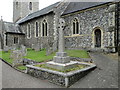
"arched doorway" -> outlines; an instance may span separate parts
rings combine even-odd
[[[94,32],[95,38],[94,37],[95,41],[95,47],[99,47],[97,48],[101,47],[101,30],[100,29],[96,29]]]

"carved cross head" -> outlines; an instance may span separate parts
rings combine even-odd
[[[59,21],[59,27],[57,28],[64,29],[65,25],[65,23],[64,19],[60,18]]]

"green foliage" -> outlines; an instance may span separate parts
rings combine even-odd
[[[44,68],[48,69],[61,72],[67,73],[68,72],[78,70],[82,69],[86,67],[86,65],[78,65],[74,68],[69,69],[65,70],[64,71],[52,68],[48,67],[44,64],[39,64],[34,66]]]

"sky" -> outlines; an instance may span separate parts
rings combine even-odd
[[[13,21],[12,17],[13,19],[13,0],[1,0],[0,5],[0,20],[2,15],[2,19],[5,21],[12,22]],[[61,0],[39,0],[39,9],[41,9],[52,4],[57,2]]]

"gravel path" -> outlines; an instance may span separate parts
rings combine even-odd
[[[97,65],[98,68],[93,71],[83,78],[81,79],[77,82],[71,86],[69,87],[72,88],[117,88],[118,86],[118,62],[116,60],[112,60],[104,55],[95,53],[91,53],[91,55],[93,59]],[[3,88],[63,88],[60,86],[58,86],[54,84],[50,83],[45,80],[38,79],[31,76],[17,71],[12,68],[4,63],[3,63],[2,67],[3,66],[2,70],[3,68],[2,75],[3,75],[2,80],[3,81],[2,84]]]

